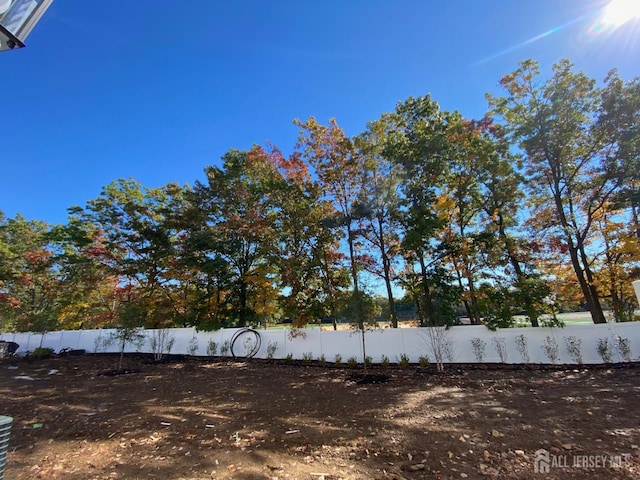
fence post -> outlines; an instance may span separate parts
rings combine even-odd
[[[9,441],[11,426],[13,419],[12,417],[4,416],[0,416],[0,480],[3,479],[9,445]]]

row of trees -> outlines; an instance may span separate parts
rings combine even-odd
[[[325,318],[348,318],[361,328],[379,312],[371,291],[382,284],[390,323],[397,327],[395,291],[399,285],[415,308],[421,325],[451,324],[460,305],[472,322],[508,327],[516,313],[524,312],[535,327],[541,313],[579,305],[589,310],[595,323],[605,322],[604,302],[618,321],[632,319],[635,302],[630,281],[640,276],[640,167],[640,79],[625,82],[613,70],[601,87],[566,61],[557,63],[550,78],[541,80],[536,62],[528,61],[502,79],[504,97],[488,97],[490,110],[482,120],[467,120],[456,112],[443,111],[429,96],[408,99],[366,126],[365,132],[350,138],[333,119],[323,126],[313,118],[298,122],[299,140],[290,156],[271,146],[226,152],[219,166],[206,166],[204,179],[191,186],[172,184],[148,189],[133,179],[118,180],[105,187],[99,197],[69,211],[69,223],[55,226],[22,218],[0,218],[0,317],[3,329],[47,331],[55,328],[194,325],[203,329],[273,322],[287,318],[299,326]]]

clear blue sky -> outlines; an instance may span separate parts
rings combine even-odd
[[[431,93],[445,110],[458,110],[470,118],[482,117],[486,109],[485,92],[498,93],[499,78],[517,67],[518,60],[536,58],[545,72],[560,58],[568,58],[589,75],[602,80],[608,70],[616,66],[626,80],[640,74],[640,19],[628,22],[616,30],[596,35],[592,24],[606,2],[591,0],[334,0],[311,1],[245,0],[143,0],[120,2],[97,0],[55,0],[22,49],[0,54],[3,90],[0,171],[0,209],[10,218],[21,212],[26,218],[64,224],[67,208],[99,196],[101,187],[118,178],[133,177],[150,188],[174,181],[184,184],[203,178],[203,167],[216,163],[229,148],[246,149],[269,140],[286,152],[291,151],[298,133],[291,120],[313,116],[323,123],[333,116],[349,135],[362,131],[367,123],[408,97]]]

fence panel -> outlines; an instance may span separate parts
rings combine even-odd
[[[638,361],[640,352],[640,322],[569,326],[564,328],[534,327],[490,330],[483,326],[458,326],[448,329],[408,328],[375,330],[365,332],[367,354],[376,364],[385,356],[392,362],[398,362],[404,354],[412,362],[417,363],[422,356],[435,363],[435,349],[446,352],[443,360],[447,363],[501,362],[510,363],[573,363],[598,364],[606,362]],[[261,343],[256,358],[285,358],[290,355],[294,359],[312,358],[319,359],[323,354],[326,361],[332,362],[338,354],[344,363],[351,357],[363,362],[361,335],[359,331],[337,330],[300,329],[293,337],[288,330],[258,330]],[[64,348],[83,349],[89,353],[100,352],[119,352],[120,344],[112,339],[115,330],[102,329],[40,333],[0,333],[1,340],[19,343],[18,355],[24,355],[41,345],[52,348],[57,352]],[[241,329],[223,329],[213,332],[198,332],[192,328],[168,329],[166,333],[173,339],[172,354],[183,354],[231,356],[230,345],[234,335]],[[124,351],[152,353],[150,339],[160,331],[144,330],[145,340],[139,345],[127,344]]]

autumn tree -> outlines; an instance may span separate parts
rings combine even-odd
[[[209,259],[204,264],[226,274],[217,277],[226,280],[225,284],[217,286],[217,294],[226,296],[225,318],[220,325],[232,323],[241,326],[258,323],[261,315],[267,314],[265,308],[271,309],[271,301],[277,297],[275,272],[269,258],[275,242],[274,220],[269,203],[269,191],[266,179],[275,173],[274,166],[262,153],[255,150],[249,151],[230,150],[222,157],[222,167],[211,166],[205,167],[206,183],[198,182],[194,185],[195,200],[204,214],[202,228],[196,232],[198,242],[193,245],[200,248],[200,258]]]
[[[398,168],[401,181],[399,187],[400,205],[396,213],[401,230],[401,249],[405,267],[398,279],[407,292],[415,299],[421,325],[452,324],[456,319],[452,309],[442,307],[457,303],[458,290],[451,287],[450,278],[443,268],[443,257],[435,240],[436,231],[444,224],[434,208],[440,183],[446,170],[450,147],[447,135],[451,115],[440,110],[439,105],[428,96],[411,98],[397,104],[395,111],[382,116],[385,133],[380,154]]]
[[[328,126],[321,125],[312,117],[305,122],[295,121],[299,128],[297,150],[312,167],[323,192],[332,203],[335,209],[331,218],[325,218],[323,222],[325,226],[343,229],[348,253],[348,267],[350,271],[354,298],[359,299],[361,290],[360,275],[362,268],[360,229],[359,224],[360,212],[356,209],[361,186],[360,179],[363,160],[354,147],[352,140],[347,136],[334,119],[330,120]],[[357,321],[359,328],[364,329],[364,318],[360,315]]]
[[[54,264],[49,235],[51,226],[42,221],[29,221],[20,215],[5,220],[0,214],[0,318],[2,318],[3,328],[12,331],[46,332],[57,328],[58,324],[57,312],[61,298],[61,282]]]
[[[500,80],[507,96],[501,97],[488,97],[493,110],[503,118],[507,128],[524,153],[525,169],[532,207],[533,220],[531,224],[537,236],[557,236],[566,245],[567,253],[587,308],[591,313],[594,323],[606,323],[601,303],[601,297],[593,270],[594,257],[589,248],[593,235],[595,217],[621,189],[629,177],[629,169],[637,152],[630,144],[638,136],[629,136],[620,112],[625,111],[638,112],[639,104],[621,106],[605,101],[616,88],[626,92],[627,87],[621,86],[615,71],[606,78],[604,87],[598,88],[594,80],[579,72],[574,72],[572,64],[565,59],[554,65],[552,77],[540,82],[538,64],[530,60],[521,63],[518,69]],[[621,99],[634,98],[623,93]],[[636,86],[635,80],[629,88]]]
[[[356,206],[360,211],[362,236],[366,241],[371,251],[370,255],[366,257],[369,261],[364,262],[364,268],[383,280],[386,292],[389,319],[392,327],[397,329],[398,325],[393,288],[396,279],[398,265],[401,258],[400,251],[400,236],[401,198],[400,194],[401,172],[399,165],[383,155],[386,138],[393,123],[389,121],[389,115],[383,115],[379,121],[369,122],[366,131],[356,139],[356,145],[364,159],[361,175],[362,186]]]
[[[177,323],[171,298],[167,293],[174,281],[170,266],[175,254],[175,232],[165,223],[171,209],[168,204],[170,198],[181,194],[181,187],[171,184],[158,188],[145,188],[138,182],[131,179],[120,179],[104,187],[99,197],[88,202],[85,208],[75,207],[71,210],[72,221],[91,225],[90,231],[100,231],[100,241],[109,254],[100,257],[110,274],[118,278],[119,305],[118,320],[135,318],[138,325],[145,325],[152,328],[161,328]]]

